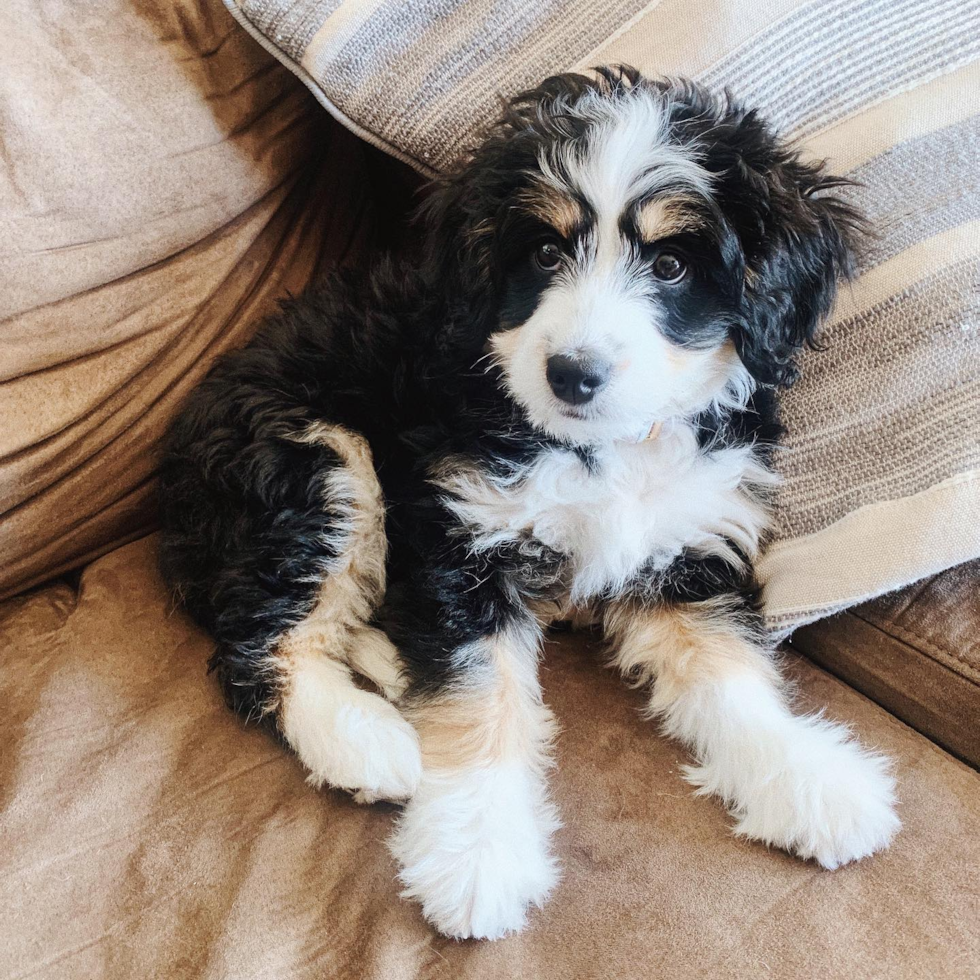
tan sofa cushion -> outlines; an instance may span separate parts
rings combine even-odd
[[[0,226],[0,551],[0,594],[10,594],[144,532],[153,522],[152,485],[156,444],[176,405],[218,351],[243,342],[256,321],[286,290],[300,291],[318,265],[347,251],[364,199],[358,140],[325,120],[301,85],[242,33],[220,5],[193,0],[108,0],[97,5],[15,0],[5,6],[0,43]],[[329,177],[321,163],[332,156]]]
[[[154,540],[144,538],[100,559],[84,570],[77,590],[60,584],[0,604],[1,694],[0,975],[64,980],[346,978],[353,980],[552,978],[643,980],[651,977],[856,980],[886,977],[968,977],[980,962],[977,873],[980,862],[980,776],[826,674],[793,659],[802,700],[854,725],[867,742],[895,755],[904,830],[888,853],[833,873],[731,836],[720,806],[695,796],[680,776],[684,755],[640,718],[641,697],[599,666],[599,651],[576,639],[550,645],[544,673],[547,696],[563,726],[553,787],[565,821],[557,841],[565,877],[545,910],[534,915],[527,933],[492,944],[443,940],[426,927],[416,906],[399,898],[392,862],[383,845],[396,813],[384,805],[360,808],[343,794],[309,789],[297,762],[263,734],[240,727],[203,671],[212,643],[170,608],[154,569]]]
[[[690,75],[762,108],[782,130],[802,140],[804,150],[863,183],[851,196],[866,211],[880,236],[862,250],[859,281],[844,293],[825,335],[829,351],[805,357],[803,380],[784,400],[789,450],[778,463],[785,481],[777,501],[775,541],[760,566],[769,621],[779,633],[980,555],[980,307],[975,300],[980,264],[980,200],[976,162],[980,153],[980,41],[975,0],[889,0],[814,2],[807,0],[665,0],[651,5],[640,0],[454,0],[405,4],[402,0],[224,0],[239,21],[305,81],[326,108],[364,136],[427,172],[443,170],[498,110],[497,93],[512,94],[557,71],[626,61],[652,74]]]
[[[980,561],[973,561],[799,631],[792,638],[795,647],[924,734],[980,769]]]

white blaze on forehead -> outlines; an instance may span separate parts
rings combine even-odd
[[[659,92],[633,91],[617,97],[590,94],[566,110],[589,123],[584,141],[565,143],[541,154],[539,165],[546,180],[551,186],[580,194],[596,213],[597,261],[602,264],[620,253],[620,219],[629,205],[662,189],[682,189],[697,196],[709,197],[711,192],[711,176],[697,161],[694,147],[671,142],[669,138],[669,103]]]
[[[596,93],[555,107],[555,113],[585,123],[581,137],[557,142],[541,155],[539,185],[530,196],[544,218],[561,231],[563,223],[576,228],[582,208],[595,214],[594,225],[575,242],[575,253],[548,282],[526,322],[490,337],[490,348],[510,396],[522,406],[533,426],[577,445],[642,440],[656,422],[689,416],[706,409],[744,405],[754,385],[730,342],[705,349],[681,349],[662,330],[663,302],[640,253],[620,230],[624,212],[648,201],[644,215],[637,215],[639,233],[649,242],[689,227],[697,221],[697,203],[712,195],[711,176],[700,164],[698,147],[671,141],[668,99],[657,90],[635,90],[613,96]],[[611,368],[608,380],[591,401],[571,411],[553,394],[546,374],[549,357],[570,352],[606,362]]]

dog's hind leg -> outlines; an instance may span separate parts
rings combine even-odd
[[[421,768],[418,739],[413,729],[394,706],[380,695],[358,688],[347,666],[318,652],[290,644],[277,722],[282,734],[309,771],[308,781],[314,785],[328,785],[353,791],[361,802],[371,802],[378,799],[400,800],[412,797],[418,782]]]
[[[390,702],[403,692],[398,651],[371,622],[385,592],[386,544],[383,497],[366,439],[337,425],[316,424],[287,430],[278,411],[269,419],[258,418],[263,403],[254,400],[247,429],[231,411],[199,435],[192,430],[173,454],[163,481],[165,524],[161,561],[164,573],[189,611],[219,642],[211,663],[230,705],[247,720],[263,722],[283,737],[308,769],[310,783],[348,789],[365,799],[410,797],[420,776],[420,754],[415,731]],[[381,695],[356,684],[354,671],[372,679]]]
[[[280,731],[309,771],[309,782],[354,790],[362,800],[407,798],[413,794],[421,769],[418,739],[412,727],[391,703],[354,683],[351,668],[369,678],[390,699],[403,693],[397,652],[384,633],[368,624],[384,594],[386,547],[383,499],[366,440],[340,427],[317,425],[304,432],[302,440],[327,446],[339,456],[343,465],[334,469],[326,480],[325,493],[332,511],[343,516],[332,531],[339,541],[339,558],[324,577],[311,612],[279,640],[272,658],[282,677],[277,715]]]
[[[385,632],[381,629],[374,627],[364,627],[353,636],[347,654],[347,662],[360,675],[372,682],[384,695],[388,700],[396,701],[407,691],[408,681],[402,668],[399,653]]]

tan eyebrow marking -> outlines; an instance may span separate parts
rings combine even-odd
[[[570,238],[579,227],[584,223],[585,217],[582,207],[575,198],[547,185],[539,184],[524,191],[520,198],[521,204],[532,214],[549,224],[564,237]]]
[[[688,199],[681,197],[656,197],[643,204],[637,213],[637,225],[643,241],[649,243],[686,231],[694,230],[701,226],[703,218],[692,208]]]

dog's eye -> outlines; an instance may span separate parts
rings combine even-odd
[[[558,245],[553,242],[544,242],[536,247],[532,255],[532,259],[536,268],[543,272],[550,273],[558,269],[562,260],[562,252]]]
[[[683,279],[687,271],[687,265],[684,260],[674,253],[666,252],[660,252],[653,264],[653,272],[656,278],[663,282],[671,284],[679,282]]]

